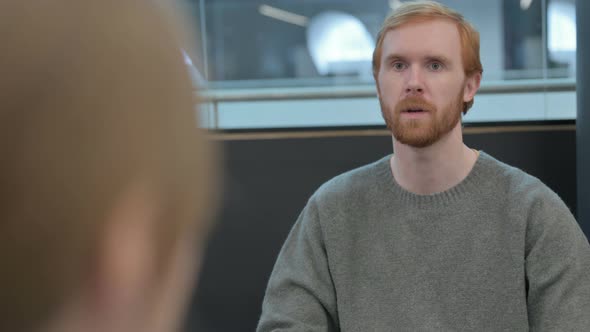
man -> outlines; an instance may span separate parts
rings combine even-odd
[[[0,331],[22,332],[147,331],[171,332],[179,329],[195,281],[208,224],[213,182],[211,149],[196,124],[193,91],[181,50],[187,46],[161,10],[149,1],[121,0],[82,1],[77,0],[33,1],[8,0],[0,3],[0,41],[2,48],[0,59],[0,212]]]
[[[378,38],[373,60],[374,75],[383,116],[393,135],[394,154],[374,163],[341,175],[324,184],[310,199],[284,244],[268,284],[258,331],[487,331],[496,330],[519,331],[581,331],[590,329],[590,246],[568,209],[557,195],[535,178],[500,162],[484,152],[472,150],[463,143],[460,118],[469,108],[480,85],[482,67],[479,58],[479,35],[460,14],[434,2],[405,3],[386,19]]]

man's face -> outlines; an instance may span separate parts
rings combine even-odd
[[[430,146],[458,125],[464,102],[471,100],[476,91],[471,84],[473,79],[466,79],[462,63],[460,35],[455,24],[442,18],[432,20],[407,23],[386,33],[383,42],[380,67],[377,79],[377,86],[382,113],[388,127],[398,142],[416,147]]]

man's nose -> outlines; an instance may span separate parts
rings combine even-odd
[[[424,89],[424,85],[422,75],[420,69],[415,67],[411,67],[407,72],[408,74],[405,92],[408,94],[419,94],[423,93]]]

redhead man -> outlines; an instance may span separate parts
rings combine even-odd
[[[479,58],[479,37],[477,31],[458,13],[435,2],[411,2],[403,5],[386,19],[379,35],[373,59],[373,70],[383,117],[393,136],[394,155],[336,177],[325,184],[311,197],[284,244],[268,284],[258,331],[546,331],[582,331],[590,328],[590,246],[574,218],[560,198],[536,178],[500,162],[484,152],[468,148],[462,141],[461,114],[468,111],[479,88],[483,70]]]
[[[196,122],[194,93],[181,50],[183,38],[153,2],[139,0],[68,0],[34,1],[7,0],[0,3],[0,41],[2,48],[0,63],[0,220],[0,331],[23,332],[171,332],[179,329],[194,285],[206,233],[212,183],[212,152]]]

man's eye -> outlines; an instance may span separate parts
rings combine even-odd
[[[434,62],[430,64],[429,67],[432,71],[439,71],[443,69],[443,65],[442,64],[437,62]]]
[[[399,71],[405,69],[405,64],[401,62],[394,62],[392,66],[394,70]]]

